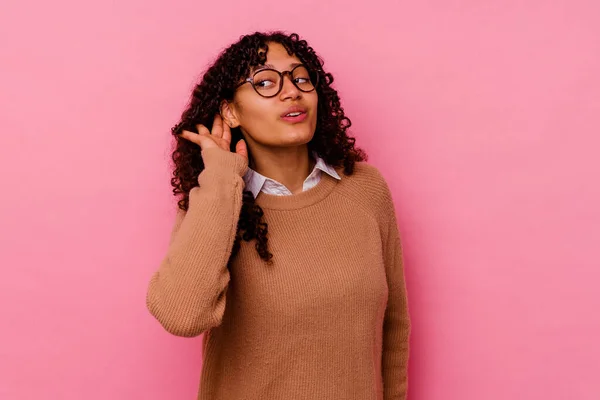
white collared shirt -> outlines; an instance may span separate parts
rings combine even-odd
[[[276,195],[292,195],[289,189],[279,182],[273,179],[264,176],[254,170],[249,168],[243,178],[245,182],[245,190],[251,191],[254,197],[256,198],[260,192]],[[303,192],[315,186],[321,179],[322,172],[324,172],[336,179],[340,180],[341,178],[335,169],[321,158],[317,154],[313,152],[313,156],[316,161],[316,163],[312,171],[303,183]]]

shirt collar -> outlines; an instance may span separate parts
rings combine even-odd
[[[251,191],[255,199],[262,189],[267,180],[280,184],[279,182],[265,176],[250,168],[249,167],[243,178],[245,182],[245,190]],[[316,152],[311,152],[316,162],[312,172],[309,176],[313,175],[316,170],[319,170],[326,173],[337,180],[341,180],[341,178],[335,169],[324,160],[318,156]]]

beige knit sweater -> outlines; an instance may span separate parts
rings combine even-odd
[[[341,168],[335,168],[343,179],[337,180],[325,174],[314,188],[294,195],[280,196],[260,193],[255,201],[262,207],[269,230],[269,250],[274,254],[272,266],[260,260],[253,243],[243,241],[238,255],[229,261],[241,207],[247,161],[238,155],[218,149],[207,149],[202,154],[206,166],[198,178],[199,186],[191,190],[188,212],[178,212],[167,253],[150,282],[147,295],[147,306],[156,319],[172,334],[189,337],[204,333],[203,364],[198,400],[319,400],[323,399],[402,400],[406,398],[410,327],[401,245],[391,194],[385,181],[375,167],[359,161],[352,176],[343,174]]]

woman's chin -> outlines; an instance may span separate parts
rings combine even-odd
[[[292,130],[294,131],[283,132],[279,137],[281,143],[285,146],[295,146],[302,145],[308,143],[312,139],[314,134],[305,130]]]
[[[293,139],[289,138],[288,140],[282,140],[280,144],[281,147],[292,147],[306,145],[312,139],[309,137],[297,138]]]
[[[255,141],[263,146],[276,148],[277,147],[291,147],[305,145],[313,139],[314,135],[314,130],[312,130],[308,127],[304,126],[305,127],[290,127],[280,130],[275,134],[263,137],[262,135],[253,137],[254,142]]]

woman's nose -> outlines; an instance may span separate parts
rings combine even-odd
[[[292,80],[294,78],[288,73],[287,73],[282,76],[283,81],[282,85],[283,85],[281,93],[281,97],[284,98],[292,97],[295,98],[299,97],[301,92],[295,85]]]

